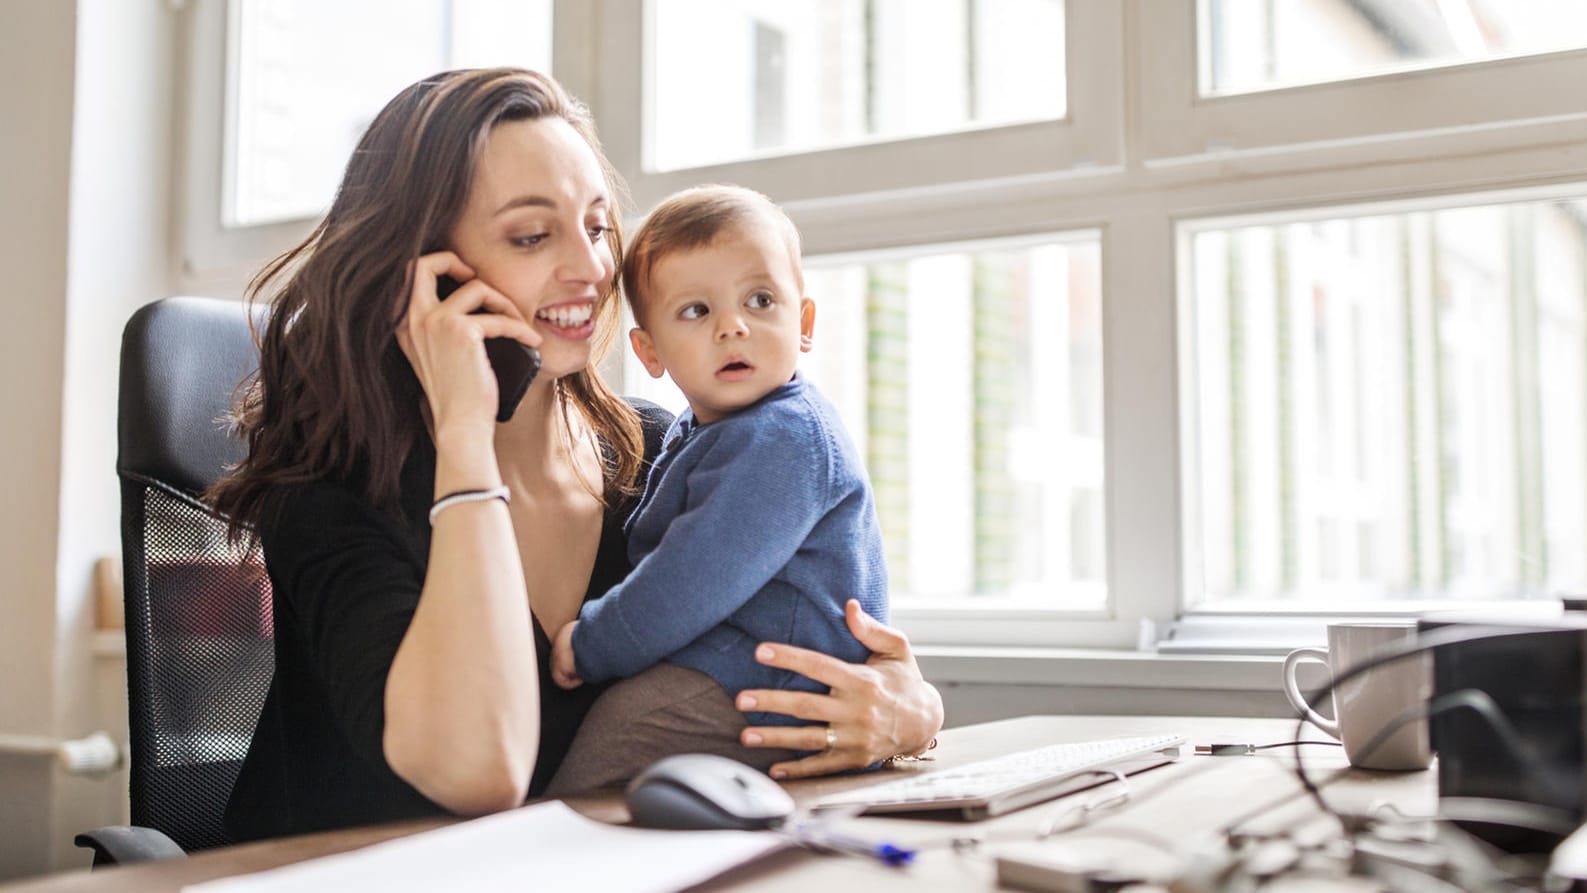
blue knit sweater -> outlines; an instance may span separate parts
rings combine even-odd
[[[662,660],[709,674],[732,696],[747,688],[826,690],[808,678],[757,663],[752,653],[760,642],[785,643],[816,650],[850,662],[863,662],[870,654],[846,628],[842,605],[851,596],[878,620],[888,620],[885,556],[874,501],[858,454],[839,422],[834,407],[801,374],[743,411],[702,426],[687,409],[675,420],[648,477],[645,493],[626,526],[633,573],[603,596],[584,605],[573,638],[577,672],[588,683],[631,676]],[[802,724],[801,720],[780,715],[749,714],[753,724]]]

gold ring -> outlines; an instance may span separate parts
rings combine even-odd
[[[837,734],[833,726],[829,725],[825,728],[826,750],[830,751],[836,748],[837,742]]]

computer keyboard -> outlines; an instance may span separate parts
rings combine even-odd
[[[1106,782],[1113,771],[1128,774],[1176,760],[1186,739],[1178,734],[1093,740],[1056,744],[830,795],[816,802],[816,809],[861,807],[865,813],[954,811],[971,820],[998,815]]]

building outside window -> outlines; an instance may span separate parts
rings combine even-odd
[[[1577,588],[1587,579],[1587,451],[1582,450],[1587,411],[1587,327],[1587,220],[1580,200],[1568,199],[1201,229],[1192,237],[1205,589],[1206,599],[1446,599],[1535,598]]]

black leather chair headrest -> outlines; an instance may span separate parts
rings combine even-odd
[[[243,303],[210,298],[172,297],[141,307],[127,323],[123,334],[118,409],[118,472],[157,480],[196,496],[246,455],[246,444],[228,435],[225,424],[238,384],[257,369],[258,355],[248,323],[248,307]],[[263,325],[270,309],[261,305],[254,310],[258,325]]]

